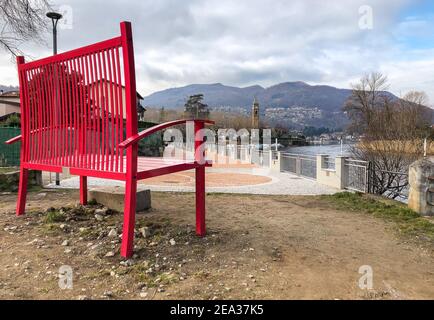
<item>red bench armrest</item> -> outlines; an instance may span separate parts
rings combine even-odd
[[[6,144],[10,145],[18,142],[21,141],[22,137],[21,135],[19,136],[18,136],[6,141],[5,144]]]
[[[175,121],[169,122],[158,125],[143,131],[134,136],[131,137],[119,144],[119,148],[124,149],[128,148],[132,145],[137,143],[144,138],[164,129],[189,122],[202,122],[206,124],[212,125],[216,123],[214,121],[206,120],[177,120]]]

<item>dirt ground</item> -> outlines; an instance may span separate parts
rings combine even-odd
[[[208,237],[201,239],[194,235],[194,194],[152,193],[153,209],[137,216],[136,254],[132,260],[124,261],[119,257],[120,235],[122,228],[122,214],[99,210],[94,206],[45,212],[48,208],[75,207],[79,194],[74,191],[41,190],[29,194],[28,214],[20,219],[13,216],[17,195],[9,194],[0,195],[0,299],[419,299],[434,299],[434,245],[398,235],[393,224],[365,214],[336,209],[332,203],[321,197],[218,195],[209,195],[207,199],[208,215]],[[364,265],[371,266],[373,271],[373,290],[359,289],[359,268]],[[66,265],[73,269],[73,289],[59,289],[59,268]]]

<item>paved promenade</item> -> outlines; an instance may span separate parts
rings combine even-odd
[[[289,173],[285,173],[271,172],[265,169],[247,168],[212,168],[207,170],[207,173],[212,173],[212,179],[209,184],[213,186],[207,186],[207,192],[212,193],[254,194],[273,195],[317,195],[332,194],[338,192],[339,190],[326,186],[320,184],[312,180],[299,177]],[[164,181],[146,180],[140,182],[140,184],[145,185],[152,191],[173,192],[194,192],[194,186],[188,180],[184,183],[179,181],[179,176],[173,175],[169,175],[164,177]],[[89,188],[101,186],[123,186],[123,182],[93,178],[88,178]],[[72,177],[61,182],[61,188],[79,189],[79,177]],[[189,175],[184,175],[186,179],[194,177],[193,171]],[[240,185],[236,180],[241,179],[245,185]],[[251,184],[249,183],[258,183],[258,181],[266,181],[265,183]],[[49,187],[56,187],[53,183]],[[251,175],[250,179],[247,177]]]

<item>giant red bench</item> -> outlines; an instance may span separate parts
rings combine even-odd
[[[131,24],[124,21],[121,25],[121,36],[88,46],[25,64],[24,57],[17,57],[20,88],[22,135],[6,142],[10,144],[21,141],[21,150],[20,179],[16,212],[18,216],[25,214],[28,170],[38,170],[59,173],[67,171],[80,177],[80,203],[87,205],[87,177],[93,177],[125,181],[125,200],[123,234],[121,252],[122,256],[128,258],[133,252],[137,184],[139,180],[194,169],[196,173],[196,215],[197,235],[205,236],[205,167],[212,165],[204,159],[204,154],[201,147],[204,142],[202,130],[206,124],[213,124],[207,120],[180,120],[162,124],[139,133],[138,128],[135,68]],[[156,132],[172,127],[194,121],[195,141],[195,155],[192,160],[180,159],[138,158],[138,142]]]

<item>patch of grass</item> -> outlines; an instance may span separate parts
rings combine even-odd
[[[94,199],[92,199],[88,201],[88,206],[94,206],[98,205],[97,201]]]
[[[323,198],[333,203],[339,209],[355,211],[371,214],[376,217],[382,218],[396,223],[400,232],[404,234],[421,238],[425,238],[431,241],[434,241],[434,224],[430,222],[427,218],[421,216],[403,204],[397,203],[390,201],[380,201],[359,193],[353,193],[346,192],[328,196],[323,196]]]
[[[44,220],[46,224],[51,224],[63,222],[65,221],[66,217],[63,213],[53,208],[50,208],[47,213]]]
[[[2,174],[6,173],[19,171],[19,168],[13,167],[0,167],[0,174]]]

